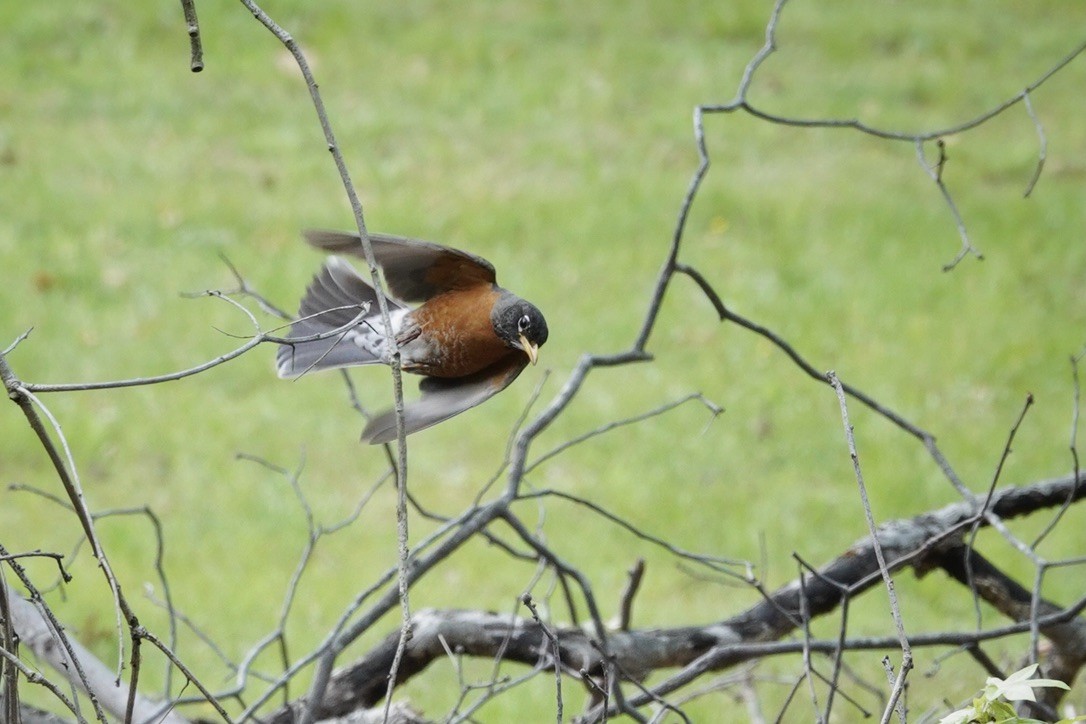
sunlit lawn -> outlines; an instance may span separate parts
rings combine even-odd
[[[691,120],[694,105],[731,100],[744,67],[763,42],[767,3],[490,4],[278,2],[266,8],[308,53],[372,229],[443,241],[492,259],[502,282],[544,309],[552,331],[540,365],[489,404],[411,439],[409,486],[424,505],[445,515],[461,511],[502,464],[508,432],[537,387],[546,405],[583,353],[625,350],[639,328],[696,160]],[[246,317],[220,300],[181,295],[235,284],[221,253],[263,294],[290,310],[321,260],[298,240],[302,227],[351,227],[351,213],[304,86],[289,56],[240,4],[199,4],[208,69],[189,73],[187,39],[177,3],[55,2],[0,7],[8,40],[0,49],[0,348],[33,326],[9,362],[25,380],[76,382],[151,375],[187,368],[231,349],[253,331]],[[950,274],[940,270],[960,248],[954,219],[908,143],[882,141],[850,131],[789,129],[738,115],[705,118],[713,165],[690,216],[682,257],[706,276],[729,306],[783,335],[819,369],[830,369],[935,435],[966,484],[985,491],[1027,392],[1036,396],[1002,480],[1021,483],[1067,472],[1074,391],[1069,357],[1086,343],[1086,127],[1081,106],[1086,64],[1081,57],[1030,96],[1048,148],[1044,171],[1030,199],[1022,199],[1039,154],[1038,128],[1021,105],[968,134],[948,137],[945,178],[983,260],[967,258]],[[591,429],[698,391],[727,410],[716,420],[697,403],[592,440],[538,468],[529,481],[591,498],[632,523],[687,549],[752,561],[770,589],[796,576],[793,554],[824,563],[866,532],[835,397],[768,343],[734,326],[721,326],[698,288],[681,278],[671,289],[650,344],[654,362],[594,372],[577,400],[536,443],[540,452]],[[278,381],[269,347],[188,380],[153,387],[43,397],[68,436],[89,504],[98,511],[147,505],[162,519],[173,602],[235,660],[278,621],[283,593],[307,537],[304,512],[286,477],[236,455],[241,452],[294,471],[319,523],[329,526],[349,515],[387,466],[383,451],[357,444],[362,424],[336,374]],[[775,53],[758,73],[749,98],[767,110],[791,116],[857,118],[874,126],[908,132],[956,125],[1012,97],[1080,43],[1086,7],[1061,3],[797,3],[785,7]],[[552,501],[537,513],[550,544],[589,575],[607,616],[615,614],[627,569],[639,555],[650,561],[633,622],[640,628],[701,623],[733,615],[757,598],[750,589],[692,576],[673,560],[573,505]],[[395,561],[393,490],[385,484],[353,525],[321,541],[288,624],[293,656],[314,647],[353,596]],[[79,538],[74,519],[40,496],[5,489],[14,482],[57,495],[59,485],[16,407],[0,411],[0,542],[9,550],[71,550]],[[910,516],[958,499],[919,442],[855,404],[850,409],[876,519]],[[459,606],[510,611],[535,571],[480,543],[469,546],[413,591],[412,607]],[[102,519],[99,530],[126,589],[154,630],[166,632],[165,616],[140,589],[154,578],[154,534],[145,517]],[[50,598],[74,631],[112,662],[114,634],[107,589],[83,546],[70,584]],[[900,582],[906,628],[915,632],[974,626],[969,596],[936,574],[916,584],[906,572]],[[966,696],[984,680],[969,662],[925,679],[939,651],[920,651],[911,695],[915,712]],[[541,677],[513,698],[482,710],[485,721],[550,719],[554,682]],[[416,704],[438,718],[457,697],[456,673],[444,662],[405,689]],[[186,632],[176,648],[210,686],[224,685],[232,673],[195,637]],[[876,593],[851,613],[854,633],[890,633],[885,596]],[[352,375],[365,405],[386,407],[391,390],[386,372],[369,368]],[[1073,510],[1043,555],[1081,555],[1083,515]],[[989,553],[1026,583],[1034,569],[983,534]],[[1060,603],[1082,594],[1075,577],[1053,576],[1045,593]],[[704,720],[737,703],[718,693],[689,709]],[[869,680],[884,680],[878,653],[852,662]],[[760,688],[769,717],[787,693],[788,683]],[[763,667],[766,673],[800,671],[791,660]],[[31,566],[42,586],[54,575],[43,563]],[[579,690],[569,681],[567,711],[577,711]],[[415,516],[414,541],[432,528]],[[366,641],[395,629],[393,616]],[[836,619],[815,632],[835,635]]]

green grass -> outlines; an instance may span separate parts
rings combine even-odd
[[[539,383],[548,402],[582,353],[624,350],[636,334],[696,159],[690,121],[694,104],[730,101],[744,65],[762,43],[767,3],[582,5],[280,2],[266,8],[308,52],[372,229],[438,240],[491,258],[502,283],[540,305],[552,329],[541,365],[488,405],[412,438],[410,486],[422,502],[447,515],[461,510],[500,464],[507,431]],[[282,47],[239,5],[199,5],[208,70],[192,75],[181,14],[175,4],[53,2],[0,8],[8,39],[0,55],[0,347],[32,325],[34,332],[9,361],[29,381],[90,381],[156,374],[189,367],[232,348],[249,323],[223,302],[179,295],[234,283],[217,255],[226,253],[254,287],[291,309],[320,260],[298,240],[301,227],[350,227],[349,209],[299,75]],[[908,143],[881,142],[852,132],[782,128],[737,115],[705,119],[713,165],[690,216],[682,258],[703,271],[731,307],[786,336],[818,369],[831,369],[931,432],[971,488],[985,490],[1027,391],[1037,398],[1003,476],[1008,483],[1065,473],[1073,388],[1068,357],[1086,342],[1086,250],[1082,196],[1086,133],[1080,102],[1086,67],[1080,58],[1031,96],[1049,145],[1045,171],[1030,200],[1021,199],[1037,157],[1037,132],[1021,106],[966,135],[949,138],[945,178],[985,259],[940,272],[959,247],[953,220]],[[791,552],[821,563],[866,533],[834,398],[763,340],[719,323],[694,285],[680,278],[672,287],[651,342],[654,363],[594,372],[579,398],[537,443],[540,451],[602,424],[698,390],[728,410],[706,431],[708,412],[694,405],[577,447],[534,472],[530,482],[590,497],[639,526],[693,550],[760,561],[770,588],[795,576]],[[189,380],[141,389],[46,396],[64,428],[94,510],[149,504],[163,520],[174,601],[235,659],[276,622],[283,590],[305,540],[304,516],[285,479],[234,455],[247,452],[291,469],[306,461],[300,482],[321,523],[347,516],[385,466],[380,451],[356,444],[361,426],[336,375],[276,380],[268,348]],[[909,131],[959,124],[1015,94],[1080,42],[1086,8],[1062,3],[797,3],[782,15],[779,44],[752,87],[752,101],[781,114],[842,117]],[[756,599],[750,591],[692,578],[666,557],[567,503],[550,502],[543,530],[556,549],[589,574],[607,616],[614,614],[627,569],[639,554],[650,560],[634,623],[649,628],[725,618]],[[395,560],[393,493],[386,484],[353,526],[321,542],[289,625],[294,655],[314,646],[355,593]],[[853,403],[860,454],[877,519],[910,516],[956,498],[918,443]],[[509,609],[534,572],[476,543],[413,591],[412,605]],[[0,490],[0,541],[10,550],[71,550],[79,531],[47,500]],[[145,521],[126,517],[101,523],[106,549],[149,626],[164,633],[165,617],[138,592],[153,579],[153,537]],[[83,550],[57,610],[110,661],[112,616],[104,584]],[[973,625],[968,597],[936,577],[900,582],[909,632]],[[0,412],[0,480],[58,492],[58,484],[14,404]],[[933,680],[916,675],[910,697],[915,712],[969,694],[983,679],[973,666],[951,662]],[[551,681],[542,679],[483,711],[485,721],[550,718]],[[440,715],[457,694],[452,668],[443,662],[405,691],[431,715]],[[213,685],[229,675],[210,651],[186,634],[179,653]],[[854,632],[889,632],[884,600],[875,593],[852,612]],[[1073,511],[1043,555],[1081,555],[1082,512]],[[364,369],[353,375],[365,403],[383,408],[390,396],[387,374]],[[690,708],[700,720],[744,714],[725,694]],[[981,541],[1026,582],[1033,569],[986,534]],[[1052,576],[1045,593],[1060,602],[1082,594],[1073,577]],[[788,689],[765,684],[765,710],[771,714]],[[874,654],[852,663],[878,681],[882,668]],[[798,671],[796,661],[762,665],[765,672]],[[920,651],[917,669],[928,670],[937,651]],[[433,528],[413,518],[414,541]],[[395,628],[393,616],[367,642]]]

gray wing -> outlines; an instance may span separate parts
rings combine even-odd
[[[487,260],[466,252],[424,241],[388,235],[369,233],[370,239],[376,262],[384,272],[386,283],[392,296],[407,302],[422,302],[446,290],[496,282],[495,269]],[[363,249],[359,236],[353,233],[323,230],[307,230],[304,237],[312,246],[330,253],[350,254],[364,259]]]
[[[482,403],[510,385],[527,365],[527,357],[518,351],[477,373],[467,377],[451,379],[427,377],[419,384],[422,395],[418,401],[406,405],[404,413],[406,433],[411,434],[441,422]],[[395,410],[389,410],[371,420],[363,432],[362,439],[372,444],[387,443],[397,438]]]
[[[292,325],[289,338],[300,339],[321,334],[329,334],[324,338],[281,345],[277,352],[277,370],[280,377],[294,377],[308,371],[383,362],[382,354],[385,344],[377,312],[378,307],[375,292],[349,263],[337,257],[330,257],[309,285],[299,307],[299,320]],[[364,320],[352,327],[345,327],[364,311],[363,305],[368,305]]]

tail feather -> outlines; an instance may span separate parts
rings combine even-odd
[[[323,334],[330,335],[323,338],[281,345],[277,353],[277,370],[280,377],[296,377],[308,371],[378,363],[382,362],[383,336],[377,314],[376,292],[348,263],[337,257],[330,257],[314,278],[300,304],[299,319],[291,327],[290,338],[303,338]],[[354,326],[347,326],[363,312],[367,304],[366,316]],[[396,301],[390,300],[395,309],[401,307]]]

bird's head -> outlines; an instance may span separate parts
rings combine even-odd
[[[492,312],[491,319],[495,332],[508,346],[524,351],[532,364],[536,364],[538,357],[538,350],[548,339],[548,328],[542,313],[532,304],[509,293],[504,293],[498,300]]]

